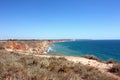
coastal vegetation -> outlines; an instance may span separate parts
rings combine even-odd
[[[118,62],[112,59],[109,59],[105,62],[108,64],[113,63],[114,64]]]
[[[114,62],[113,67],[111,67],[108,71],[117,75],[120,76],[120,63],[115,63]]]
[[[8,52],[4,50],[0,50],[0,80],[41,80],[39,79],[44,80],[118,80],[114,78],[102,73],[95,68],[93,67],[87,66],[89,65],[84,65],[80,63],[75,63],[67,60],[63,57],[57,58],[54,57],[46,58],[30,55],[27,55],[19,54],[16,52]]]
[[[102,62],[102,60],[101,60],[95,56],[93,55],[84,55],[86,56],[82,56],[88,59],[96,60],[97,61]]]
[[[84,55],[86,56],[82,56],[88,59],[97,60],[95,61],[103,62],[107,64],[113,64],[113,65],[109,70],[108,68],[108,72],[112,73],[118,76],[120,76],[120,63],[112,59],[108,59],[107,61],[103,61],[96,57],[97,56],[91,55]]]

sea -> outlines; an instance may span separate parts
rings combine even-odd
[[[56,42],[54,43],[49,47],[48,54],[56,54],[60,55],[75,56],[82,56],[89,55],[93,55],[101,59],[107,61],[105,60],[112,59],[118,61],[120,61],[120,40],[75,40],[77,41],[63,42]]]

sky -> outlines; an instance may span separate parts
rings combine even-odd
[[[120,39],[120,0],[0,0],[0,39]]]

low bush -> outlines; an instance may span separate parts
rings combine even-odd
[[[108,71],[117,75],[120,76],[120,63],[117,63],[112,66],[114,67],[111,67]]]
[[[97,61],[102,62],[102,60],[101,60],[95,56],[93,55],[84,55],[86,56],[82,56],[88,59],[96,60]]]
[[[113,63],[111,64],[116,63],[118,62],[112,59],[110,59],[105,62],[108,64],[110,64]]]

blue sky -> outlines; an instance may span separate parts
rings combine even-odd
[[[76,38],[83,39],[120,39],[120,0],[0,0],[0,39],[66,39],[70,38],[72,39]]]

